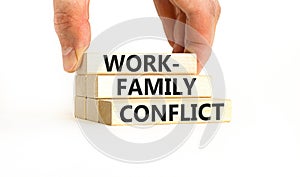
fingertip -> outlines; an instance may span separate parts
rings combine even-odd
[[[77,49],[76,51],[77,63],[75,67],[75,71],[76,70],[80,67],[82,62],[83,56],[85,52],[88,47],[85,47],[81,49]]]
[[[82,60],[83,55],[86,49],[87,48],[82,49],[78,49],[68,48],[64,50],[63,51],[63,66],[65,71],[69,73],[73,73],[74,72],[80,67]]]
[[[199,61],[197,63],[197,75],[199,75],[203,68],[203,67]]]
[[[74,49],[70,47],[66,47],[68,48],[64,48],[62,51],[63,62],[63,66],[65,71],[70,73],[74,72],[74,68],[77,63],[77,58],[76,53]]]
[[[199,75],[204,66],[203,67],[203,63],[201,61],[201,55],[200,57],[199,53],[195,52],[192,51],[187,49],[186,47],[184,50],[184,53],[192,53],[196,54],[197,60],[197,75]]]
[[[74,73],[76,71],[72,70],[68,70],[65,68],[64,67],[64,71],[68,73]]]
[[[175,43],[173,46],[173,50],[172,53],[183,53],[184,51],[184,47],[180,45]]]

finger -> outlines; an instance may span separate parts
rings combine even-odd
[[[172,48],[174,44],[174,38],[173,34],[175,22],[174,19],[176,19],[176,11],[175,7],[171,4],[169,0],[154,0],[154,3],[158,14],[162,22],[165,33],[169,43],[170,44]]]
[[[193,9],[188,10],[190,11],[185,10],[188,17],[187,22],[190,26],[200,33],[207,41],[210,45],[212,45],[214,39],[216,27],[219,17],[221,9],[217,0],[205,0],[197,3],[197,8]],[[196,1],[200,1],[198,0],[193,0]]]
[[[80,66],[83,54],[90,44],[91,36],[89,20],[89,0],[54,0],[54,23],[56,32],[59,38],[62,50],[62,53],[64,70],[68,72],[73,72]]]
[[[220,7],[217,0],[191,0],[188,4],[187,1],[181,0],[173,0],[176,5],[186,14],[187,18],[186,22],[187,24],[185,40],[185,52],[192,52],[197,54],[198,62],[198,71],[199,73],[209,58],[211,53],[211,47],[214,38],[216,26],[220,13]]]
[[[185,29],[186,16],[178,7],[177,9],[177,16],[176,21],[174,27],[174,36],[175,44],[173,46],[173,53],[183,53],[184,51],[184,47]]]
[[[186,42],[185,47],[184,53],[195,53],[197,57],[197,73],[199,74],[210,57],[211,53],[211,47],[208,43],[204,42],[200,42],[200,43],[194,41],[188,40],[187,41],[186,39],[185,44]],[[196,36],[198,35],[193,35]]]

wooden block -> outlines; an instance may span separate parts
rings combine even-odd
[[[102,106],[99,106],[99,102],[95,99],[90,99],[88,100],[87,98],[86,107],[86,114],[87,120],[95,122],[99,122],[99,108],[101,107],[102,110],[103,107]]]
[[[76,96],[74,102],[75,100],[74,113],[76,118],[82,119],[86,119],[86,114],[87,116],[86,109],[86,100],[88,100],[84,97],[80,97]]]
[[[144,54],[113,54],[109,55],[98,53],[84,53],[82,62],[77,72],[78,75],[95,74],[101,75],[104,74],[127,74],[131,75],[140,74],[165,74],[169,75],[188,74],[197,74],[197,59],[196,54],[186,53],[160,54],[150,54],[152,53]],[[117,69],[116,64],[117,62],[121,67]]]
[[[77,96],[86,97],[87,93],[86,92],[87,89],[86,88],[87,84],[86,86],[86,76],[84,75],[77,75],[75,78],[75,95]]]
[[[87,98],[87,119],[109,125],[136,125],[159,124],[191,123],[217,123],[230,122],[231,118],[231,101],[229,100],[197,98],[171,99],[128,99],[93,99]]]
[[[87,75],[86,80],[82,79],[77,79],[76,87],[82,94],[81,88],[86,88],[86,94],[84,95],[81,94],[77,96],[86,96],[90,98],[151,98],[160,98],[165,97],[165,98],[198,97],[208,98],[212,96],[212,91],[210,83],[210,76],[188,75],[168,76],[146,75],[139,76],[125,75],[120,76],[118,75]],[[76,76],[81,78],[83,76]],[[155,91],[156,85],[157,83],[157,88]]]

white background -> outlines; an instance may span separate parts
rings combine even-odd
[[[221,0],[222,12],[215,39],[214,50],[218,57],[224,73],[227,89],[227,97],[233,100],[233,118],[231,124],[224,124],[213,141],[204,149],[197,148],[205,125],[198,125],[190,139],[176,152],[162,160],[146,164],[128,164],[110,159],[93,148],[84,137],[73,116],[73,74],[68,74],[63,71],[59,43],[53,27],[52,1],[38,0],[11,0],[0,2],[0,17],[1,21],[0,36],[1,60],[0,69],[0,176],[101,176],[208,176],[251,176],[255,175],[280,176],[299,176],[300,152],[300,118],[299,114],[300,86],[299,82],[300,70],[300,21],[299,1],[295,0],[280,1],[276,0]],[[141,17],[157,16],[152,1],[140,0],[111,0],[101,1],[91,0],[90,13],[93,37],[113,25],[123,21]],[[166,47],[167,52],[171,49]]]

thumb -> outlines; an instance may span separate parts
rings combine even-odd
[[[91,38],[91,34],[89,21],[89,0],[54,0],[54,22],[55,30],[58,36],[61,45],[62,51],[63,62],[64,70],[68,72],[73,72],[80,66],[82,58],[83,53],[88,47],[90,43]]]

